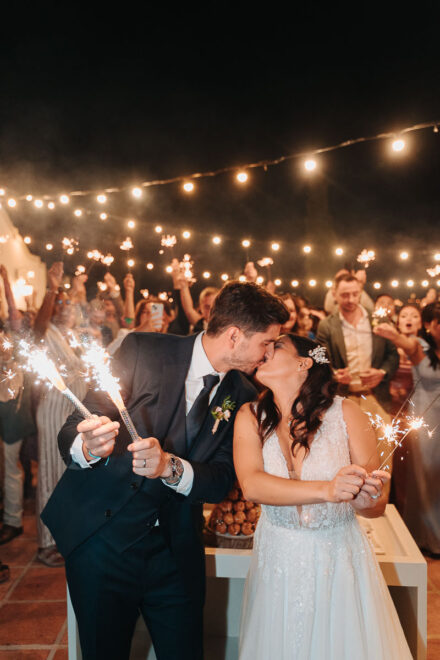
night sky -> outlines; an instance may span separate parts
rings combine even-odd
[[[273,15],[260,15],[256,26],[254,10],[240,16],[232,4],[210,3],[196,15],[170,9],[101,17],[46,14],[42,12],[3,32],[0,50],[1,84],[0,119],[0,184],[11,195],[57,195],[62,192],[132,186],[146,180],[166,178],[249,163],[334,144],[347,139],[398,130],[414,124],[440,118],[438,25],[428,3],[419,20],[412,16],[405,27],[359,7],[356,17],[345,12],[342,21],[314,5],[307,14],[288,19],[282,4],[272,6]],[[113,270],[120,276],[126,256],[116,247],[128,234],[133,238],[136,285],[156,291],[170,287],[163,270],[172,255],[159,256],[160,239],[153,229],[156,224],[178,237],[176,257],[188,251],[196,261],[197,291],[202,285],[201,272],[208,267],[217,276],[208,283],[219,284],[219,273],[239,274],[246,258],[240,240],[253,238],[250,256],[254,261],[270,254],[270,243],[276,239],[283,247],[275,257],[274,276],[282,277],[284,290],[292,278],[316,277],[321,283],[314,292],[304,286],[302,292],[318,303],[323,297],[323,280],[330,278],[346,258],[353,260],[363,247],[376,249],[378,257],[369,270],[369,280],[382,280],[384,289],[391,278],[422,280],[436,250],[440,251],[439,134],[430,129],[408,134],[405,154],[391,156],[387,142],[366,143],[327,154],[319,160],[319,173],[305,177],[298,159],[267,169],[251,170],[248,185],[238,186],[231,173],[197,181],[195,194],[185,195],[178,184],[149,188],[138,202],[127,192],[110,196],[105,208],[96,203],[95,194],[53,211],[35,209],[23,201],[9,214],[23,235],[32,234],[34,251],[49,263],[62,255],[58,246],[63,236],[76,236],[80,242],[80,253],[64,261],[68,273],[83,261],[86,248],[112,252],[120,263]],[[77,207],[90,209],[91,215],[74,220],[72,210]],[[400,249],[410,249],[412,258],[403,265],[397,257]],[[128,231],[122,218],[136,218],[136,230]],[[120,217],[103,222],[97,218],[102,210]],[[181,229],[194,230],[191,241],[180,240]],[[308,241],[313,247],[312,256],[304,257],[301,247]],[[337,245],[345,247],[345,257],[337,259],[332,252]],[[215,232],[224,238],[217,248],[209,240]],[[50,239],[57,247],[49,256],[43,245]],[[91,279],[101,278],[104,271],[97,265]],[[144,263],[154,261],[156,269],[147,274]],[[404,286],[399,295],[409,294]]]

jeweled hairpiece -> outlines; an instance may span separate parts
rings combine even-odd
[[[326,354],[326,350],[324,346],[319,345],[308,353],[311,358],[316,362],[322,364],[324,363],[329,364],[330,362],[327,357]]]

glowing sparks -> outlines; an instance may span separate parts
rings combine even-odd
[[[428,426],[425,421],[423,417],[409,416],[407,420],[409,424],[409,429],[412,430],[420,430],[421,428],[425,428]]]
[[[431,276],[429,277],[435,277],[440,274],[440,264],[438,264],[431,268],[426,269],[427,273]]]
[[[121,394],[118,379],[112,375],[110,368],[110,359],[108,354],[102,346],[99,346],[96,342],[92,342],[86,346],[82,357],[96,383],[98,389],[107,392],[113,402],[120,412],[125,407]]]
[[[182,261],[179,264],[180,269],[184,275],[185,279],[188,283],[194,283],[196,280],[193,273],[193,267],[194,263],[189,254],[185,254]]]
[[[32,371],[37,374],[40,379],[47,380],[50,384],[61,392],[65,390],[66,386],[58,370],[52,360],[49,359],[47,352],[41,349],[37,349],[23,340],[19,342],[19,353],[25,360],[25,369],[28,371]]]
[[[120,248],[121,250],[126,251],[133,249],[134,246],[130,237],[128,237],[121,243]]]
[[[114,261],[114,256],[109,253],[104,256],[101,257],[101,263],[109,268],[113,263]]]
[[[79,275],[85,273],[86,271],[86,270],[85,266],[81,265],[78,265],[75,272],[75,275]]]
[[[164,291],[165,292],[161,292],[158,294],[158,298],[163,301],[167,301],[168,299],[168,293]]]
[[[359,255],[357,257],[357,261],[365,266],[367,269],[371,262],[375,260],[375,252],[376,251],[372,250],[363,249]]]
[[[73,238],[64,237],[62,240],[62,244],[63,250],[65,250],[68,255],[73,255],[75,251],[79,250],[78,249],[79,244],[77,240]]]
[[[161,246],[164,247],[169,248],[173,248],[176,243],[177,243],[177,239],[175,235],[163,235],[161,239]]]
[[[95,249],[90,251],[87,253],[87,258],[88,258],[95,261],[101,261],[104,256],[99,250]]]
[[[149,296],[149,290],[147,289],[141,289],[140,292],[144,299],[147,299]]]
[[[5,337],[2,342],[2,348],[4,352],[13,348],[13,344],[12,343],[9,339]]]
[[[272,258],[268,257],[264,257],[257,262],[260,267],[268,267],[272,265],[274,263]]]
[[[98,281],[97,284],[97,288],[98,286],[99,291],[103,292],[107,290],[107,284],[102,281]]]

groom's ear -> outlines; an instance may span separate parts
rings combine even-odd
[[[231,326],[229,327],[228,327],[225,333],[228,343],[229,346],[232,350],[238,342],[241,337],[242,333],[242,331],[236,326]]]

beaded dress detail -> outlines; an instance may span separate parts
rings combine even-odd
[[[254,540],[254,550],[244,592],[240,638],[240,660],[328,660],[411,659],[411,655],[390,596],[370,544],[360,527],[350,503],[324,503],[298,506],[275,506],[263,505]],[[342,408],[343,399],[336,396],[333,404],[326,412],[302,465],[300,479],[304,481],[331,480],[340,469],[351,462],[346,428]],[[265,472],[283,478],[299,478],[296,474],[289,472],[277,435],[274,431],[266,440],[262,449]]]

